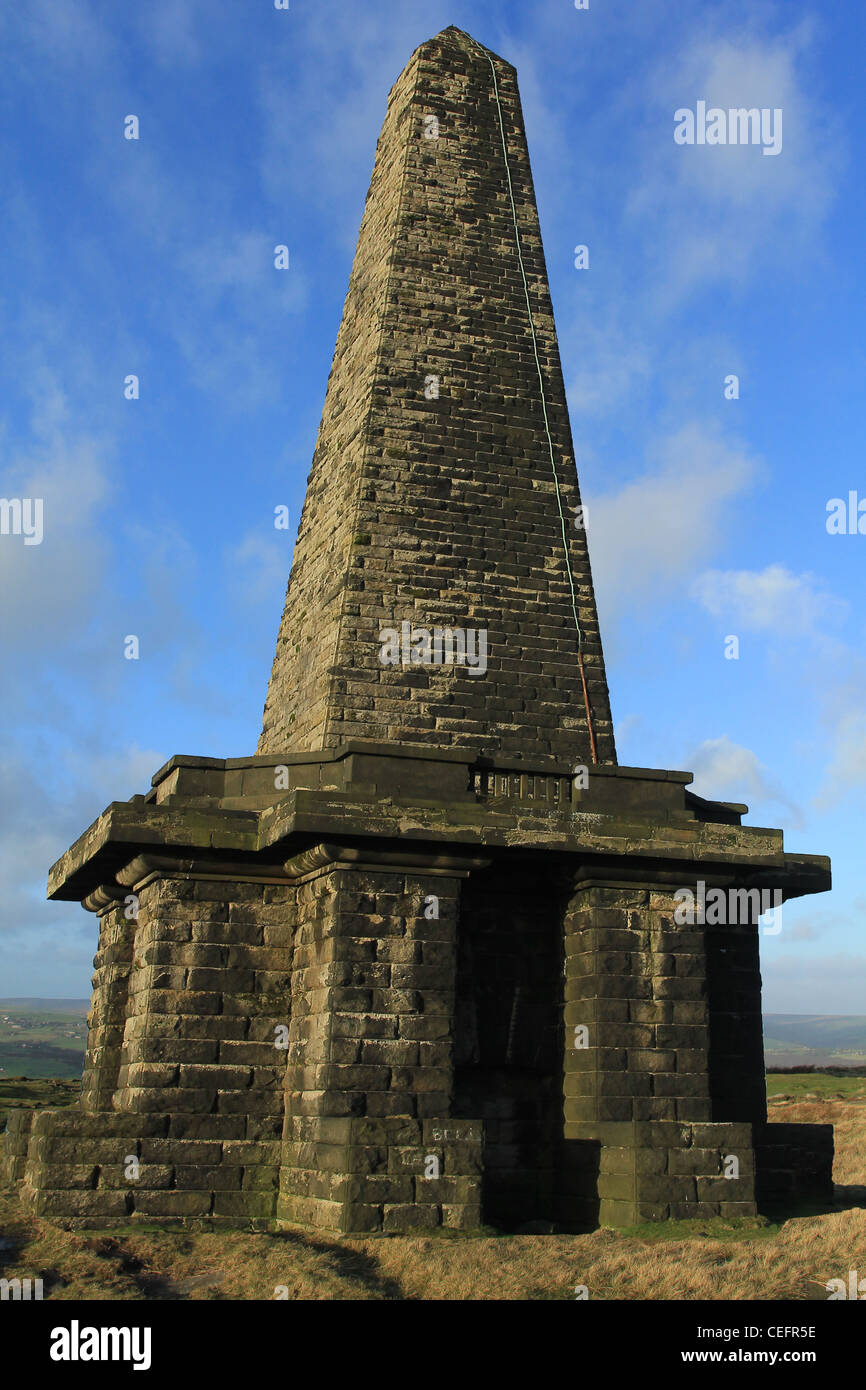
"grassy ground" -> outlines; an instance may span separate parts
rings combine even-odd
[[[8,1278],[42,1275],[46,1296],[55,1299],[205,1299],[209,1300],[274,1299],[282,1287],[291,1300],[518,1300],[571,1300],[577,1285],[586,1285],[591,1299],[767,1299],[826,1300],[828,1279],[847,1278],[849,1269],[866,1270],[866,1079],[858,1077],[860,1092],[837,1098],[840,1078],[784,1076],[770,1081],[806,1081],[813,1092],[826,1081],[836,1088],[831,1096],[816,1100],[774,1100],[770,1113],[774,1120],[836,1125],[837,1208],[817,1214],[792,1216],[783,1221],[669,1223],[626,1231],[601,1230],[585,1235],[395,1237],[336,1241],[293,1234],[189,1233],[139,1227],[103,1232],[70,1232],[25,1214],[10,1195],[0,1196],[0,1273]]]
[[[808,1097],[825,1100],[842,1099],[866,1101],[866,1076],[842,1077],[817,1073],[794,1073],[790,1074],[768,1074],[767,1079],[767,1089],[768,1101],[779,1102],[804,1099]]]
[[[80,1081],[51,1078],[35,1078],[27,1076],[0,1077],[0,1135],[5,1127],[8,1110],[15,1108],[56,1108],[76,1103],[80,1090]]]

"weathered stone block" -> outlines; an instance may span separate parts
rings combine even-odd
[[[203,1217],[209,1214],[212,1200],[210,1192],[182,1191],[138,1191],[134,1193],[134,1212],[137,1217],[159,1217],[170,1218]]]
[[[422,1205],[416,1202],[404,1204],[384,1204],[382,1228],[385,1232],[396,1232],[420,1229],[431,1229],[441,1224],[440,1212],[436,1206]]]

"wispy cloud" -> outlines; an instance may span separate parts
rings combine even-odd
[[[801,263],[805,253],[821,253],[820,233],[845,165],[844,136],[828,105],[819,97],[810,78],[810,62],[818,35],[813,21],[805,19],[784,33],[763,33],[757,24],[748,25],[735,37],[722,33],[691,35],[678,53],[670,54],[647,75],[642,177],[628,199],[628,214],[642,223],[655,268],[652,280],[656,304],[671,303],[705,286],[723,283],[743,286],[752,275]],[[677,146],[673,139],[675,110],[694,107],[699,99],[726,110],[737,107],[783,110],[783,149],[775,158],[764,158],[760,149],[751,145]]]
[[[651,445],[648,452],[653,467],[612,494],[589,497],[588,537],[597,593],[604,620],[610,622],[628,606],[663,602],[719,543],[731,504],[754,484],[761,465],[744,444],[724,438],[718,428],[696,421]]]
[[[7,678],[21,659],[32,662],[35,652],[49,657],[52,644],[66,643],[73,626],[84,627],[90,603],[101,585],[111,547],[101,526],[111,491],[110,465],[113,443],[84,434],[67,415],[65,398],[54,380],[46,376],[46,395],[31,414],[30,440],[19,448],[8,446],[11,431],[7,428],[7,457],[3,469],[3,494],[7,497],[42,499],[44,536],[40,545],[25,546],[20,537],[4,536],[0,545],[0,589],[7,598],[0,607],[0,639],[4,646]]]
[[[697,794],[713,799],[740,801],[746,798],[762,807],[782,808],[794,828],[800,828],[804,822],[802,810],[788,795],[752,750],[735,743],[726,736],[703,741],[688,757],[687,765],[695,774],[693,789]]]
[[[866,798],[866,716],[862,703],[866,693],[865,688],[856,706],[845,711],[838,717],[833,730],[832,754],[828,762],[823,782],[815,801],[816,808],[825,810],[838,804],[853,793],[862,803]]]
[[[759,571],[742,570],[736,571],[708,570],[696,577],[691,592],[711,615],[722,618],[734,628],[805,638],[816,633],[825,635],[845,621],[850,606],[828,591],[823,582],[812,573],[796,575],[777,562]]]
[[[7,756],[0,765],[0,932],[49,926],[66,909],[45,903],[45,888],[48,869],[111,801],[149,790],[151,777],[165,759],[164,753],[132,747],[116,754],[71,749],[57,757],[40,759]]]
[[[227,554],[227,569],[230,576],[229,584],[233,596],[245,603],[258,604],[269,602],[276,613],[284,594],[291,566],[291,549],[287,531],[261,530],[249,531],[237,545],[230,548]]]

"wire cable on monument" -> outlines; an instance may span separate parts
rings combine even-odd
[[[574,580],[568,549],[566,523],[563,510],[553,444],[549,423],[542,370],[539,356],[528,285],[523,258],[517,215],[510,170],[498,82],[495,66],[490,55],[473,39],[472,41],[486,57],[491,69],[509,197],[515,236],[515,242],[526,302],[533,350],[539,381],[541,404],[560,521],[565,562],[570,591],[572,609],[577,637],[577,655],[587,719],[592,761],[598,763],[597,749],[582,650],[583,636],[579,621]]]

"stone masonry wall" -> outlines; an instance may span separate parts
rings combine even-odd
[[[452,1084],[452,1025],[454,1006],[458,881],[450,877],[335,868],[318,874],[297,886],[298,924],[292,971],[292,1013],[285,1134],[279,1215],[300,1224],[346,1230],[397,1229],[407,1225],[480,1225],[481,1126],[449,1121]],[[425,1159],[438,1158],[437,1175],[425,1174]],[[450,1125],[452,1133],[434,1138],[433,1128]]]
[[[652,886],[579,886],[565,914],[566,999],[565,1012],[564,1142],[560,1178],[560,1218],[571,1224],[622,1224],[699,1216],[755,1215],[755,1159],[751,1123],[713,1123],[709,1068],[710,1024],[707,996],[706,928],[675,923],[673,890],[656,891]],[[752,1056],[752,1069],[761,1062]]]
[[[436,1117],[446,1113],[450,1098],[458,881],[444,876],[341,869],[322,872],[297,887],[298,926],[292,965],[292,1014],[287,1088],[291,1114]]]
[[[673,1219],[755,1216],[755,1156],[752,1125],[656,1122],[572,1124],[561,1155],[559,1221],[574,1228],[602,1225],[622,1226]]]
[[[565,1015],[565,1133],[574,1121],[708,1121],[712,1118],[708,1072],[709,1026],[706,990],[706,954],[702,929],[674,925],[675,903],[671,893],[636,887],[584,887],[577,890],[565,915],[566,996]],[[585,1026],[587,1035],[574,1032]]]
[[[104,910],[100,917],[99,940],[94,963],[91,1004],[88,1016],[88,1041],[82,1078],[81,1105],[85,1110],[110,1109],[117,1085],[126,1014],[135,924],[126,914],[126,905],[121,901]]]
[[[762,1124],[766,1117],[766,1083],[764,1061],[758,917],[756,913],[744,914],[744,921],[704,928],[706,942],[710,1048],[709,1053],[710,1088],[713,1121],[736,1120]]]
[[[269,1119],[257,1114],[159,1114],[88,1112],[72,1109],[37,1112],[33,1117],[21,1188],[22,1200],[39,1216],[57,1217],[74,1226],[101,1226],[158,1220],[211,1226],[266,1225],[274,1221],[280,1145]]]
[[[275,1028],[288,1024],[290,1003],[288,962],[293,920],[293,888],[204,878],[155,878],[137,890],[140,901],[129,986],[129,1002],[114,1109],[147,1113],[254,1114],[281,1117],[286,1052],[275,1048]]]
[[[86,1080],[80,1108],[36,1115],[28,1139],[15,1127],[9,1177],[23,1180],[23,1196],[39,1214],[64,1216],[80,1224],[154,1218],[232,1224],[274,1219],[281,1153],[287,1049],[277,1047],[277,1027],[288,1028],[290,1012],[290,962],[295,913],[295,887],[191,875],[151,878],[136,887],[137,918],[125,919],[123,902],[104,913],[96,962]],[[125,1006],[126,1018],[120,1043],[118,1017]]]
[[[755,1147],[757,1162],[757,1198],[760,1203],[790,1209],[803,1202],[830,1202],[833,1198],[834,1128],[832,1124],[804,1124],[772,1122],[755,1126]]]
[[[504,163],[492,75],[486,52],[452,28],[417,50],[391,95],[364,218],[299,534],[259,747],[261,753],[336,746],[353,738],[476,747],[528,757],[541,754],[588,762],[590,756],[563,539]],[[585,533],[573,525],[579,498],[574,455],[515,71],[495,58],[512,180],[580,619],[599,758],[616,761]],[[405,621],[417,626],[486,629],[488,636],[488,674],[474,677],[458,666],[382,666],[378,633]],[[439,397],[425,396],[425,379],[437,376]],[[426,138],[430,116],[438,120],[438,139]]]

